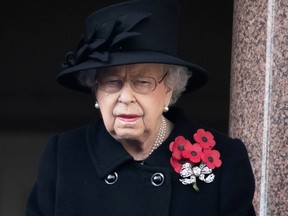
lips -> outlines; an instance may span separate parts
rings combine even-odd
[[[127,122],[133,122],[137,121],[140,117],[139,115],[129,114],[120,114],[122,115],[118,115],[117,118],[122,121]]]

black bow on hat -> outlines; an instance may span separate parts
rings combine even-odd
[[[136,36],[142,35],[141,33],[135,32],[128,32],[141,21],[152,15],[145,13],[133,13],[124,15],[114,20],[112,20],[91,26],[88,34],[82,37],[77,50],[68,52],[66,56],[66,61],[63,65],[63,67],[71,67],[76,65],[88,59],[93,59],[97,61],[105,62],[109,62],[109,56],[110,52],[115,51],[120,51],[124,48],[121,46],[121,42],[122,42]]]
[[[78,76],[81,71],[126,64],[145,63],[156,63],[171,64],[185,66],[192,72],[192,76],[188,82],[186,91],[198,89],[208,81],[208,77],[206,71],[202,68],[194,64],[178,58],[177,53],[178,45],[177,40],[180,9],[179,4],[174,0],[134,0],[117,4],[101,9],[88,16],[85,22],[85,33],[82,37],[75,51],[71,51],[66,54],[66,60],[62,65],[64,69],[57,77],[57,81],[61,84],[69,88],[84,92],[90,92],[89,87],[82,85],[79,81]]]

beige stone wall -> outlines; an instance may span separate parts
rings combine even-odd
[[[234,18],[232,60],[231,87],[230,134],[233,137],[239,137],[246,143],[250,156],[256,180],[256,191],[254,201],[255,208],[259,216],[280,216],[288,215],[288,98],[288,0],[234,0]]]

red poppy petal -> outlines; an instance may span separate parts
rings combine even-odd
[[[171,142],[169,146],[169,149],[172,153],[174,150],[174,143],[176,142]]]
[[[175,162],[176,160],[172,157],[170,159],[170,163],[174,168]]]
[[[174,168],[175,172],[180,173],[182,168],[182,166],[183,165],[179,164],[175,167]]]
[[[220,167],[222,165],[222,161],[220,159],[216,159],[214,162],[214,164],[216,167]]]
[[[193,144],[193,145],[196,151],[197,150],[199,153],[202,149],[202,148],[200,144],[197,143]]]
[[[205,135],[206,133],[204,129],[198,129],[197,131],[197,135],[198,134],[201,136]]]
[[[206,162],[206,158],[207,158],[204,152],[203,152],[200,157],[201,157],[202,161],[205,162]]]
[[[205,149],[204,150],[205,155],[210,156],[212,155],[212,151],[216,151],[217,150]]]
[[[184,144],[186,140],[183,136],[178,136],[177,138],[176,136],[175,142],[178,143],[183,143]]]
[[[207,131],[206,132],[206,136],[209,140],[213,140],[214,138],[213,134],[211,132]]]
[[[176,160],[171,157],[170,160],[170,162],[175,171],[175,172],[180,173],[180,172],[182,168],[182,164],[180,164],[178,160]]]
[[[210,146],[213,147],[215,146],[216,142],[213,140],[212,139],[209,143]]]
[[[182,153],[180,151],[176,151],[172,153],[172,157],[175,159],[180,160],[182,157]]]
[[[184,146],[184,150],[187,151],[191,151],[193,149],[193,145],[189,142],[186,142]]]
[[[213,158],[219,158],[220,156],[220,155],[219,151],[215,150],[211,150],[213,151],[211,152],[213,156]]]
[[[206,143],[204,142],[200,144],[202,145],[201,146],[205,149],[211,149],[210,145],[208,144],[210,143]]]
[[[214,169],[215,167],[214,163],[209,162],[205,164],[207,165],[207,167],[211,169]]]
[[[173,168],[176,166],[177,166],[177,160],[175,160],[175,159],[171,157],[170,160],[170,162]]]
[[[199,142],[200,140],[198,135],[196,134],[195,133],[193,137],[196,142]]]
[[[181,152],[183,157],[187,159],[188,158],[189,158],[191,154],[190,153],[191,151],[186,150]]]
[[[200,155],[196,155],[198,156],[192,156],[189,158],[192,163],[199,163],[201,159]]]

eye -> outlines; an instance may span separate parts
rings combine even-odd
[[[118,77],[112,76],[110,77],[106,77],[101,79],[101,83],[104,85],[121,85],[122,83],[122,79]]]
[[[134,84],[137,85],[149,85],[153,84],[153,80],[151,78],[147,77],[141,77],[143,78],[138,78],[134,80],[133,81]]]

